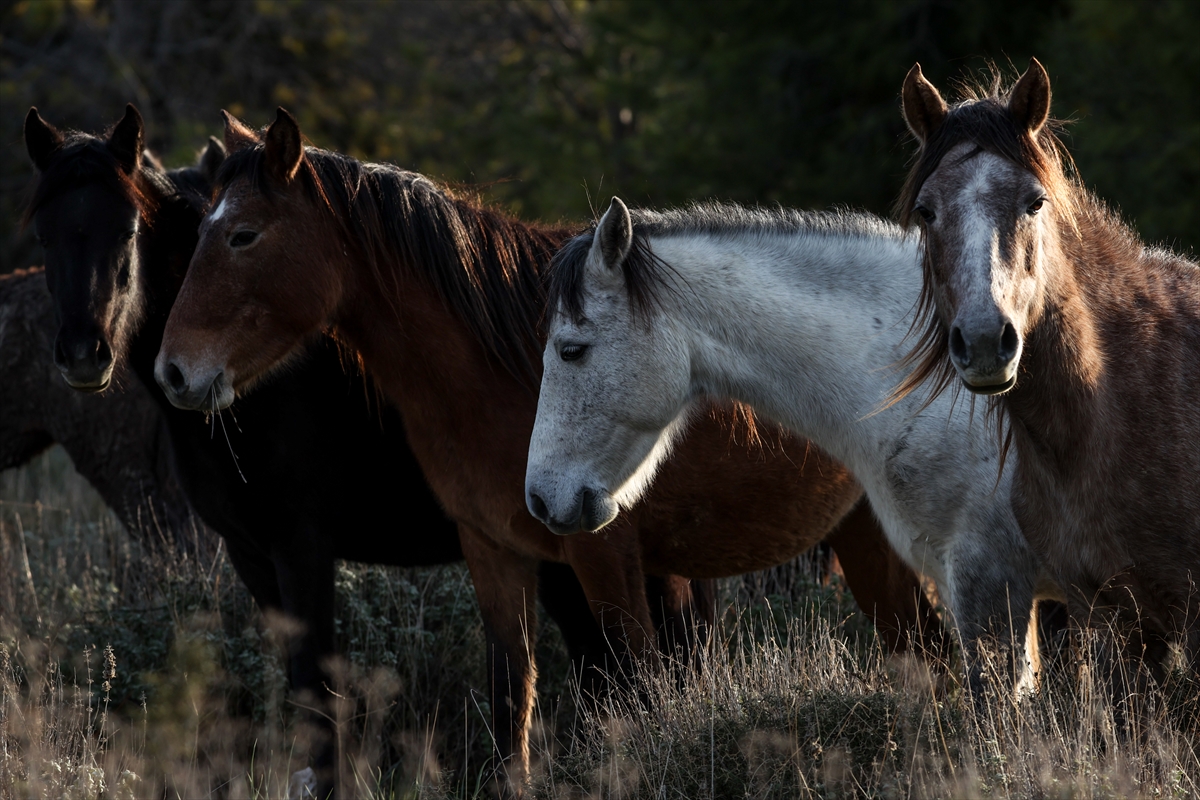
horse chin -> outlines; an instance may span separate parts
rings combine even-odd
[[[985,396],[990,396],[1003,394],[1014,388],[1016,381],[1016,375],[1014,374],[1005,381],[1001,383],[991,384],[973,384],[969,382],[964,378],[962,382],[965,387],[974,394]]]
[[[104,371],[97,377],[91,377],[81,380],[73,377],[66,372],[61,372],[65,381],[73,390],[86,393],[97,393],[105,391],[111,384],[113,371],[111,367]]]
[[[73,390],[86,393],[99,393],[105,391],[111,384],[111,376],[106,376],[101,382],[97,383],[87,382],[89,383],[79,383],[73,382],[69,379],[65,379],[67,383]]]

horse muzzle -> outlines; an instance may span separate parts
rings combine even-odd
[[[984,395],[994,395],[1009,391],[1016,383],[1017,370],[1023,343],[1012,322],[1003,318],[997,325],[980,330],[957,324],[952,325],[949,337],[950,358],[965,387],[974,393]]]
[[[86,392],[101,392],[110,385],[114,367],[113,352],[104,337],[93,335],[72,335],[60,331],[55,341],[53,360],[67,384],[76,390]]]
[[[164,359],[161,354],[155,365],[155,378],[170,402],[177,408],[207,412],[221,411],[234,403],[235,393],[232,384],[223,370],[207,370],[190,368],[173,360]]]
[[[557,508],[555,492],[539,490],[537,486],[528,486],[526,494],[527,507],[531,514],[557,535],[568,535],[584,532],[594,532],[609,524],[619,514],[619,507],[610,493],[603,489],[581,488],[563,508]]]

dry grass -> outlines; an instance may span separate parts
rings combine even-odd
[[[1146,702],[1136,732],[1122,736],[1093,657],[1064,658],[1037,695],[1020,702],[968,703],[953,682],[912,660],[884,660],[848,597],[792,573],[787,580],[728,582],[729,604],[713,649],[696,669],[641,674],[639,692],[612,691],[597,707],[575,701],[568,688],[566,659],[553,629],[543,626],[537,656],[542,665],[534,792],[542,797],[683,798],[897,797],[1179,797],[1200,795],[1192,713],[1193,685],[1180,675]],[[0,747],[0,798],[284,797],[306,734],[286,696],[281,651],[219,550],[195,560],[148,555],[127,537],[58,451],[0,479]],[[338,572],[340,667],[338,720],[347,797],[486,797],[488,739],[482,632],[469,579],[461,568],[403,570],[343,565]]]

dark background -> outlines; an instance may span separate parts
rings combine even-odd
[[[271,121],[276,104],[293,110],[312,143],[372,160],[386,160],[457,185],[476,185],[481,195],[527,218],[583,220],[616,192],[633,204],[662,206],[708,197],[819,208],[842,204],[888,214],[912,150],[897,107],[901,79],[915,60],[948,95],[954,79],[978,74],[990,60],[1014,77],[1035,54],[1052,75],[1056,115],[1074,120],[1068,142],[1085,181],[1129,218],[1148,240],[1190,250],[1200,241],[1200,3],[1165,0],[912,0],[803,3],[784,0],[635,2],[572,0],[380,3],[88,0],[27,0],[0,4],[0,272],[38,262],[40,254],[30,235],[17,227],[32,175],[21,138],[22,119],[31,104],[55,124],[96,131],[119,119],[125,102],[134,101],[147,119],[149,143],[171,167],[188,162],[210,134],[220,135],[218,109],[225,108],[258,126]]]

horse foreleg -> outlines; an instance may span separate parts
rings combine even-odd
[[[508,792],[521,797],[528,777],[529,763],[528,735],[535,695],[536,669],[534,658],[537,618],[538,562],[502,546],[468,525],[460,524],[459,529],[463,553],[471,574],[486,631],[488,671],[492,714],[492,732],[501,772],[506,780]]]
[[[989,681],[988,650],[994,650],[999,660],[992,669],[1006,685],[1004,690],[1021,693],[1036,688],[1037,675],[1035,671],[1040,663],[1034,603],[1037,569],[1031,553],[1021,547],[999,548],[993,535],[963,533],[954,542],[948,559],[949,595],[946,599],[962,642],[963,659],[969,687],[979,702]]]
[[[316,735],[310,752],[317,797],[328,797],[336,784],[337,746],[333,710],[330,705],[332,688],[326,662],[335,652],[334,629],[334,559],[328,538],[301,531],[295,537],[273,544],[271,553],[279,585],[285,626],[297,628],[283,631],[289,656],[289,675],[291,687]]]
[[[582,534],[569,537],[564,541],[564,554],[573,568],[586,596],[593,615],[607,639],[617,661],[608,670],[626,673],[633,663],[657,655],[657,636],[646,593],[646,579],[641,567],[639,543],[634,531],[624,521],[618,521],[597,534]]]
[[[674,575],[664,576],[646,576],[646,593],[653,623],[657,630],[658,645],[661,652],[676,659],[680,664],[693,666],[708,642],[711,629],[715,623],[715,604],[716,590],[715,581],[708,579],[689,579]]]
[[[861,610],[870,618],[889,652],[904,652],[915,646],[921,655],[936,659],[947,658],[950,652],[950,637],[925,593],[922,580],[892,549],[867,500],[863,499],[834,529],[825,539],[836,553],[847,584]]]

